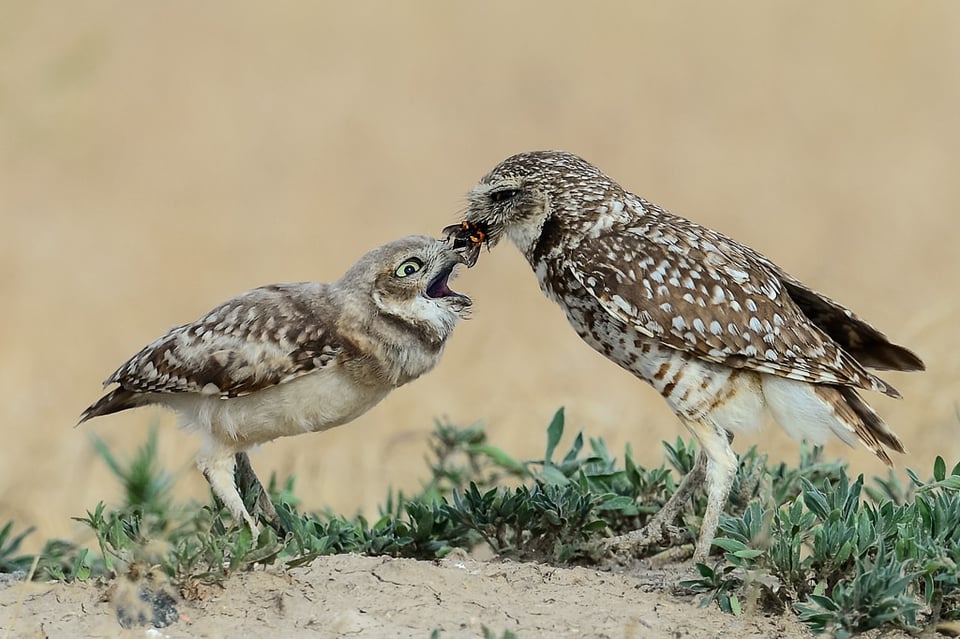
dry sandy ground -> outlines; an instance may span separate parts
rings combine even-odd
[[[812,3],[725,2],[543,3],[294,3],[3,0],[0,4],[0,301],[0,519],[37,527],[30,550],[52,535],[84,540],[71,516],[119,494],[87,440],[93,431],[122,454],[142,443],[148,423],[162,421],[161,454],[166,467],[184,470],[176,487],[182,497],[206,498],[206,484],[191,467],[195,440],[176,432],[169,417],[147,410],[105,418],[72,430],[78,413],[99,395],[99,381],[147,341],[238,292],[267,282],[335,278],[366,249],[410,232],[433,233],[457,218],[466,190],[497,161],[522,150],[559,147],[582,154],[642,196],[758,248],[811,285],[841,300],[925,358],[928,373],[888,375],[906,399],[870,398],[911,450],[897,462],[929,473],[934,455],[960,460],[956,318],[960,312],[960,160],[960,4],[951,1]],[[661,462],[660,440],[676,437],[678,425],[659,396],[585,347],[538,290],[533,275],[513,248],[504,245],[455,283],[476,300],[474,319],[458,329],[438,370],[393,395],[347,428],[265,446],[252,460],[262,475],[294,473],[306,507],[371,512],[390,486],[411,491],[424,477],[425,442],[434,418],[487,422],[492,441],[520,459],[541,455],[547,420],[563,404],[571,427],[606,439],[615,452],[631,441],[642,463]],[[774,459],[796,459],[796,446],[777,428],[736,443],[761,443]],[[855,470],[875,474],[884,469],[869,453],[833,445],[827,452],[850,459]],[[569,600],[603,609],[581,592]]]
[[[544,565],[475,561],[459,553],[436,563],[402,559],[337,556],[319,558],[309,567],[284,573],[260,571],[235,575],[222,587],[205,588],[197,600],[175,603],[179,620],[149,636],[186,637],[348,637],[425,639],[437,628],[443,637],[481,637],[484,625],[498,637],[507,629],[522,638],[545,637],[632,639],[665,639],[726,637],[795,639],[814,636],[791,615],[777,616],[747,610],[740,618],[724,614],[714,607],[699,608],[696,597],[668,595],[678,571],[648,571],[639,576],[626,576],[582,568],[556,568]],[[98,585],[77,586],[0,583],[0,626],[18,637],[145,636],[146,627],[121,631],[114,602],[123,598]],[[902,639],[908,635],[887,632],[886,639]]]

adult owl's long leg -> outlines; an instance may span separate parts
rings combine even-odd
[[[694,490],[706,480],[708,502],[693,556],[693,563],[703,563],[709,555],[720,517],[736,475],[738,465],[737,458],[730,445],[731,436],[719,426],[705,422],[690,422],[684,421],[702,448],[694,467],[682,481],[674,494],[644,528],[607,540],[607,547],[616,550],[627,550],[635,554],[650,546],[669,543],[676,534],[672,524],[683,509]]]
[[[730,444],[731,438],[728,432],[718,425],[708,422],[694,422],[687,424],[700,444],[708,461],[706,465],[707,504],[693,558],[693,563],[702,563],[707,559],[718,527],[720,515],[725,505],[737,472],[738,460]]]
[[[703,484],[708,464],[708,459],[705,452],[701,451],[693,468],[683,479],[673,495],[643,528],[606,540],[605,544],[607,548],[615,552],[628,551],[634,554],[652,546],[669,544],[675,538],[679,536],[679,532],[672,524],[683,510],[694,491]]]
[[[235,456],[236,462],[235,473],[236,484],[241,495],[245,497],[251,494],[256,494],[256,501],[252,510],[252,515],[255,520],[258,516],[264,521],[279,531],[279,518],[268,492],[262,484],[252,468],[247,452],[238,452]]]

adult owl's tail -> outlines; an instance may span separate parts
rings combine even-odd
[[[778,275],[791,298],[808,318],[863,366],[879,370],[916,371],[925,370],[925,365],[921,359],[911,351],[890,341],[885,335],[842,305],[804,285],[781,271]]]

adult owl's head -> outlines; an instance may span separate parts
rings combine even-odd
[[[562,151],[535,151],[518,154],[504,160],[480,180],[468,195],[468,206],[461,224],[448,227],[443,231],[458,247],[474,246],[473,259],[474,263],[481,243],[493,247],[504,237],[509,238],[528,258],[533,255],[544,234],[545,225],[551,220],[570,222],[568,218],[580,215],[589,216],[591,202],[609,201],[610,192],[621,188],[598,169],[578,156]]]

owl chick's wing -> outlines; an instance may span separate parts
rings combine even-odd
[[[860,387],[899,397],[899,392],[866,370],[806,317],[785,289],[782,281],[754,251],[720,234],[665,213],[654,218],[643,216],[631,223],[616,223],[580,242],[565,257],[565,268],[613,317],[672,348],[692,353],[704,360],[803,381]]]
[[[304,300],[308,293],[313,299],[322,298],[325,285],[312,283],[273,285],[252,290],[226,302],[197,321],[177,327],[145,347],[117,370],[104,382],[105,386],[116,383],[128,391],[162,393],[192,392],[229,398],[246,395],[296,378],[324,367],[340,353],[341,347],[337,342],[330,322],[325,322]]]

